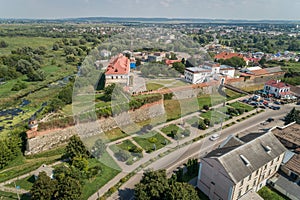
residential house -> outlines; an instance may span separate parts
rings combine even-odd
[[[36,170],[35,169],[33,176],[34,174],[35,179],[39,179],[38,178],[40,172],[45,172],[47,176],[51,178],[51,179],[55,178],[53,177],[54,173],[53,174],[54,169],[53,168],[48,166],[45,164],[44,164],[41,166]]]
[[[106,80],[106,84],[108,85],[114,83],[118,83],[128,85],[129,83],[130,64],[130,60],[125,56],[123,54],[119,54],[118,56],[112,58],[106,70],[105,74]]]
[[[288,84],[284,83],[279,80],[271,80],[267,82],[266,82],[264,86],[264,93],[266,93],[268,95],[272,95],[276,97],[277,98],[289,98],[291,95],[290,86]]]
[[[107,50],[101,50],[100,52],[100,56],[103,57],[105,57],[106,58],[111,56],[111,52]]]
[[[274,135],[270,132],[261,134],[256,137],[250,139],[244,138],[238,138],[233,136],[229,138],[217,149],[207,154],[202,160],[199,167],[199,171],[197,183],[197,187],[212,200],[217,200],[221,199],[225,200],[246,199],[248,195],[251,195],[266,185],[266,181],[276,173],[279,168],[284,156],[286,149]]]
[[[148,62],[162,62],[162,57],[160,56],[152,55],[148,55]]]

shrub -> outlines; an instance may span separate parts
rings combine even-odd
[[[207,105],[203,105],[203,109],[208,111],[209,110],[209,106]]]
[[[152,137],[147,140],[151,143],[156,143],[157,142],[157,138],[153,137]]]

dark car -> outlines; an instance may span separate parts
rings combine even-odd
[[[273,122],[275,120],[273,118],[269,118],[265,121],[269,122]]]
[[[280,107],[278,106],[273,106],[273,108],[271,109],[276,110],[280,110]]]
[[[281,105],[282,103],[278,101],[275,101],[274,104]]]
[[[266,109],[266,107],[262,105],[260,105],[259,108]]]

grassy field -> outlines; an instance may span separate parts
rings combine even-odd
[[[163,85],[157,83],[149,82],[150,83],[146,83],[146,86],[147,90],[157,90],[164,87]]]
[[[35,181],[35,177],[32,175],[23,179],[18,180],[15,182],[16,186],[18,186],[22,189],[29,190],[31,189]],[[14,183],[12,183],[6,186],[12,187],[15,187]]]
[[[6,192],[0,191],[0,199],[3,200],[18,200],[18,198],[17,194],[13,193]],[[20,199],[23,200],[30,200],[30,197],[25,194],[24,195],[20,195]]]
[[[240,102],[235,102],[228,105],[230,106],[237,109],[238,108],[239,108],[249,111],[253,110],[255,109],[251,106]]]
[[[133,138],[142,148],[148,152],[151,152],[153,149],[155,143],[156,146],[156,150],[157,150],[163,147],[170,142],[168,140],[160,134],[156,132],[150,132],[143,135],[136,137]],[[153,141],[150,140],[154,139],[153,140]]]
[[[53,43],[60,40],[59,38],[55,38],[37,37],[1,37],[1,40],[3,40],[8,43],[8,47],[6,48],[0,48],[0,55],[3,55],[11,53],[11,51],[16,49],[19,48],[26,47],[24,46],[29,46],[34,49],[40,46],[44,46],[45,47],[49,50],[53,48],[52,47]]]
[[[238,98],[246,95],[242,94],[241,94],[231,90],[227,89],[225,91],[227,97],[226,98],[227,101]]]
[[[102,156],[103,158],[99,161],[95,159],[89,159],[89,167],[94,167],[92,166],[100,165],[102,170],[100,174],[94,178],[90,180],[86,180],[84,185],[82,189],[83,193],[82,195],[82,199],[87,199],[99,189],[109,181],[113,178],[120,172],[120,168],[117,168],[117,165],[111,157],[106,153]]]

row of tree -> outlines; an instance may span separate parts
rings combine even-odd
[[[15,136],[9,136],[9,137],[3,140],[0,140],[0,169],[4,168],[6,166],[19,155],[20,155],[21,151],[21,140],[19,137]]]
[[[136,185],[135,190],[135,198],[138,200],[156,200],[163,199],[167,200],[182,199],[196,200],[200,200],[199,196],[193,186],[182,182],[178,182],[175,177],[168,179],[165,170],[161,170],[157,171],[148,171],[144,172],[143,177],[139,184]]]

